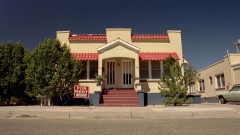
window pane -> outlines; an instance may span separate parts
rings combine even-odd
[[[204,91],[205,89],[205,87],[204,80],[200,80],[199,83],[199,85],[200,91]]]
[[[222,87],[225,87],[225,80],[224,75],[221,75],[221,79]]]
[[[98,61],[90,61],[90,79],[95,79],[95,74],[99,73],[98,72]]]
[[[205,87],[204,80],[202,80],[203,90],[205,90]]]
[[[221,77],[217,76],[217,85],[219,89],[221,87],[220,78]]]
[[[212,85],[212,77],[209,77],[209,84]]]
[[[160,73],[161,75],[160,68],[160,61],[151,61],[151,66],[152,70],[151,68],[152,72],[152,78],[155,79],[160,79]]]
[[[81,61],[81,65],[82,69],[81,67],[82,71],[80,75],[80,79],[87,79],[87,61]]]
[[[217,88],[224,88],[225,86],[225,81],[224,74],[220,74],[222,75],[218,75],[216,76],[217,82]]]
[[[144,79],[142,78],[146,79],[149,78],[148,71],[148,61],[141,61],[139,62],[140,68],[140,78]]]
[[[190,87],[190,93],[195,93],[195,84],[191,84]]]

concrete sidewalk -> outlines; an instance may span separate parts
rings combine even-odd
[[[0,118],[13,118],[23,117],[46,118],[139,118],[160,119],[164,119],[187,118],[240,118],[240,105],[234,105],[226,104],[228,105],[214,104],[193,104],[188,106],[166,107],[162,105],[155,106],[141,107],[96,107],[92,106],[88,107],[76,106],[4,106],[0,107]]]

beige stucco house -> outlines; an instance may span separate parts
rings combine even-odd
[[[168,30],[166,34],[133,34],[131,28],[107,28],[105,34],[73,34],[69,31],[57,31],[57,38],[62,43],[69,45],[73,57],[82,62],[83,66],[82,78],[79,81],[81,85],[89,86],[90,94],[95,94],[102,91],[104,89],[131,89],[135,91],[142,90],[148,95],[148,104],[160,104],[159,96],[158,83],[159,82],[163,72],[163,60],[170,55],[176,59],[180,64],[183,62],[183,58],[181,34],[181,30]],[[99,86],[96,85],[95,76],[96,73],[103,76],[104,80],[103,85]]]
[[[190,88],[190,92],[196,94],[201,94],[202,100],[204,102],[218,102],[218,100],[216,97],[216,93],[223,91],[225,91],[231,89],[234,84],[240,84],[240,55],[239,51],[240,47],[240,43],[238,40],[235,45],[237,49],[237,53],[231,53],[224,56],[224,59],[213,64],[198,71],[200,75],[198,80]]]

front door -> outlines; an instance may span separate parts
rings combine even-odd
[[[122,60],[122,87],[125,88],[133,88],[133,64],[132,60]]]
[[[105,64],[106,69],[106,73],[107,77],[106,80],[106,84],[107,88],[115,88],[116,86],[115,79],[116,81],[115,77],[116,63],[117,62],[113,59],[114,60],[106,60],[106,66]]]

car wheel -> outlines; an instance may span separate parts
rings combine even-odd
[[[221,96],[220,98],[219,96],[219,100],[221,104],[226,104],[226,100]]]

